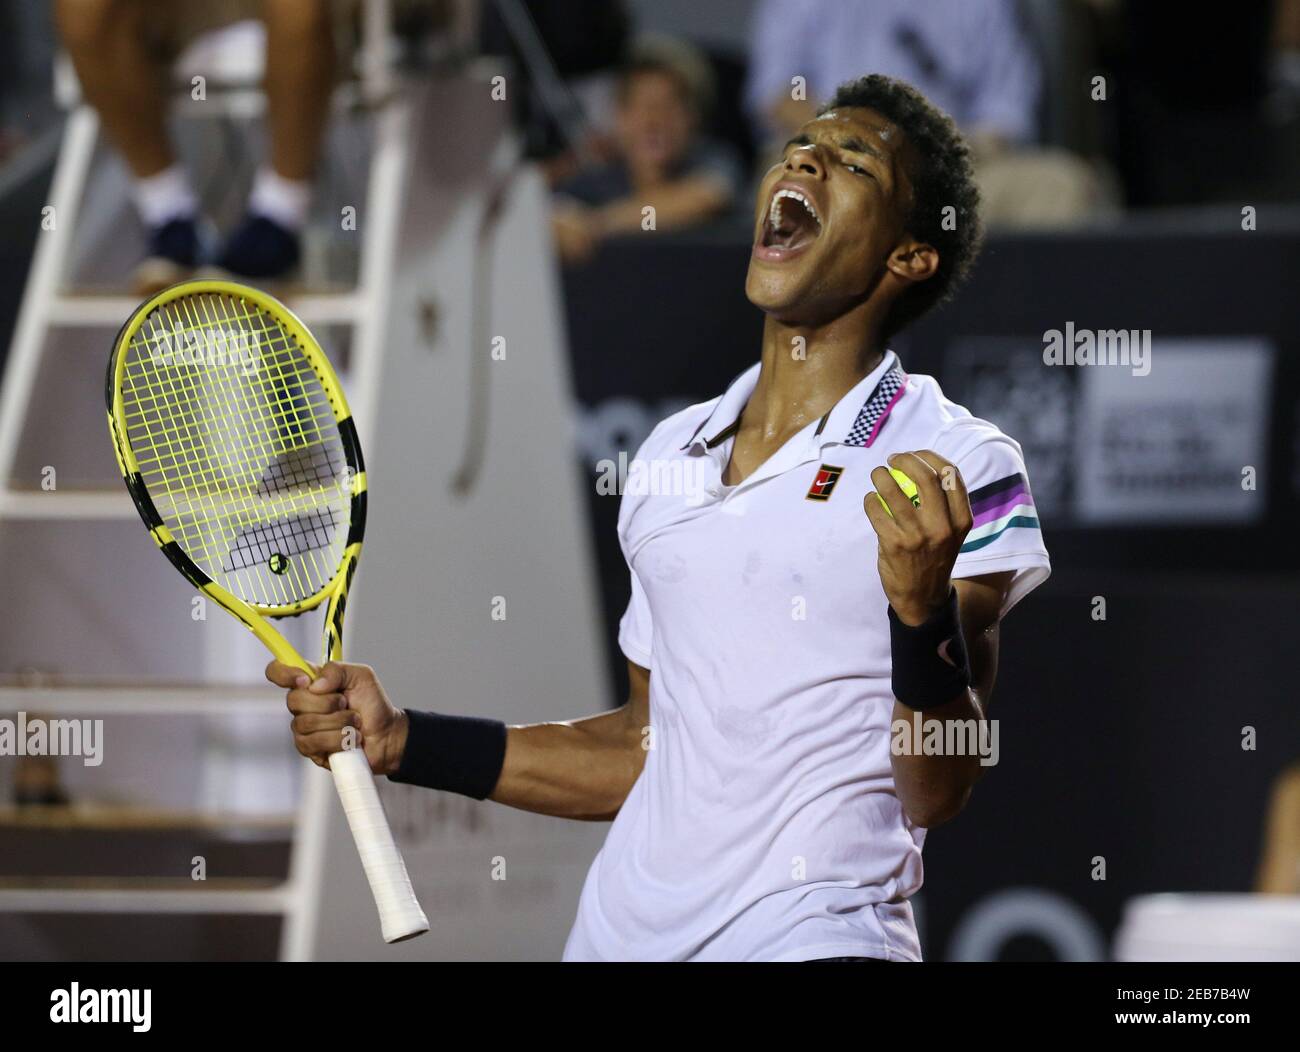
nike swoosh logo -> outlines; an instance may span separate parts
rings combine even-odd
[[[949,649],[950,645],[953,641],[953,636],[943,641],[937,648],[937,652],[941,659],[947,663],[951,667],[956,667],[955,662],[949,655]]]

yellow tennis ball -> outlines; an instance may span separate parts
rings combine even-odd
[[[914,482],[903,472],[893,468],[889,468],[889,473],[912,503],[914,507],[919,507],[920,503],[918,490]],[[885,510],[892,518],[892,512],[884,497],[878,491],[877,496]]]

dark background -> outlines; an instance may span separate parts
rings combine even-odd
[[[1002,663],[991,713],[1001,721],[1001,762],[987,773],[962,817],[929,835],[920,911],[927,958],[944,959],[955,927],[980,901],[1011,888],[1045,888],[1083,908],[1109,943],[1128,897],[1156,891],[1247,891],[1252,887],[1271,780],[1300,751],[1292,640],[1297,626],[1297,424],[1300,305],[1293,286],[1300,267],[1300,237],[1293,231],[1243,233],[1231,211],[1207,217],[1196,232],[1163,220],[1131,221],[1109,231],[993,237],[971,283],[952,304],[920,323],[898,346],[907,371],[935,374],[951,399],[965,403],[967,393],[945,375],[945,353],[957,339],[1017,337],[1041,348],[1042,332],[1068,319],[1105,328],[1107,318],[1163,336],[1264,335],[1278,348],[1270,410],[1266,516],[1256,524],[1238,527],[1085,528],[1043,515],[1054,575],[1010,615],[1002,629]],[[639,404],[652,425],[672,399],[683,405],[713,397],[757,357],[762,318],[742,293],[748,250],[742,237],[715,232],[606,246],[595,265],[568,272],[566,290],[576,394],[586,414],[615,398]],[[591,519],[605,607],[611,673],[625,687],[627,667],[614,639],[630,586],[616,536],[617,500],[596,495],[591,461]],[[1041,939],[1028,935],[1006,942],[1003,957],[1034,960],[1054,955]],[[607,437],[631,456],[644,436],[628,428]],[[1258,751],[1242,750],[1242,727],[1258,729]],[[1092,620],[1093,596],[1107,599],[1107,620]],[[1093,880],[1095,858],[1105,859],[1106,880]],[[627,323],[630,290],[635,288],[635,324]]]
[[[936,375],[948,395],[1021,439],[1040,499],[1049,466],[1018,424],[983,402],[970,362],[1007,373],[1006,347],[1041,348],[1044,331],[1072,320],[1083,328],[1150,328],[1156,338],[1264,337],[1274,349],[1261,476],[1264,514],[1247,525],[1089,527],[1041,507],[1053,576],[1007,618],[993,716],[1000,720],[1000,764],[987,773],[962,817],[927,838],[925,887],[915,900],[927,959],[949,958],[962,928],[997,896],[1035,888],[1063,915],[1077,909],[1105,953],[1130,897],[1157,891],[1249,891],[1253,884],[1271,783],[1300,753],[1294,661],[1300,567],[1295,540],[1300,518],[1300,79],[1283,75],[1267,39],[1283,0],[1208,7],[1162,0],[1025,0],[1020,6],[1038,44],[1045,74],[1040,141],[1108,162],[1120,183],[1121,213],[1084,229],[992,234],[971,282],[954,303],[919,323],[896,346],[908,371]],[[750,230],[742,218],[695,231],[606,244],[590,265],[566,271],[564,282],[577,422],[607,630],[607,657],[621,696],[627,677],[614,635],[628,596],[628,575],[614,533],[618,501],[595,493],[596,460],[615,450],[631,456],[655,422],[684,405],[713,397],[757,357],[762,319],[743,296]],[[0,358],[7,349],[48,184],[61,119],[49,93],[54,37],[43,1],[15,0],[0,7]],[[629,0],[622,18],[612,0],[529,0],[529,6],[563,74],[580,75],[618,58],[624,31],[650,29],[690,39],[707,53],[721,100],[708,130],[751,161],[757,148],[739,100],[752,0]],[[270,957],[275,939],[255,924],[175,920],[138,932],[147,943],[168,935],[177,954],[217,957],[224,943]],[[59,922],[56,943],[106,947],[145,924],[131,916]],[[19,873],[46,859],[37,849],[110,863],[102,844],[17,838],[11,858]],[[531,98],[520,92],[520,129],[537,154],[555,145],[554,130]],[[1029,933],[1003,941],[1000,957],[1036,960],[1059,952]],[[1087,88],[1093,74],[1106,75],[1111,91],[1106,106],[1094,105]],[[1080,379],[1074,370],[1050,370],[1072,404]],[[148,859],[142,840],[117,835],[116,850]],[[1258,207],[1258,230],[1243,231],[1240,209]],[[1068,492],[1074,465],[1066,450],[1059,480]],[[1033,365],[1022,374],[1030,391],[1047,370]],[[282,867],[259,850],[248,869]],[[1091,617],[1097,595],[1107,600],[1106,621]],[[1254,752],[1241,748],[1246,726],[1258,733]]]

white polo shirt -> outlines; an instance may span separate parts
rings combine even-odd
[[[862,506],[873,469],[895,452],[931,448],[959,466],[970,494],[975,522],[954,568],[955,578],[1015,570],[1003,613],[1048,576],[1049,567],[1018,444],[944,397],[932,377],[905,374],[891,351],[871,374],[737,486],[722,485],[739,417],[758,380],[758,364],[739,376],[721,397],[683,410],[656,426],[632,464],[620,509],[618,534],[632,576],[632,599],[620,626],[619,644],[629,660],[650,669],[651,746],[644,767],[591,867],[565,952],[566,960],[707,960],[798,961],[839,955],[919,961],[919,946],[908,897],[921,886],[924,831],[907,820],[895,792],[890,761],[891,675],[887,602],[878,575],[876,538]]]

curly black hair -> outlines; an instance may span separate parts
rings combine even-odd
[[[979,214],[979,194],[974,180],[969,148],[950,117],[931,104],[920,92],[905,82],[875,73],[841,85],[818,115],[840,107],[867,107],[901,128],[919,159],[909,170],[914,197],[905,227],[912,236],[933,246],[939,253],[939,265],[933,277],[913,285],[896,300],[883,324],[882,335],[889,338],[934,307],[950,298],[968,275],[981,246],[983,232]],[[945,224],[945,208],[954,209],[949,222]]]

